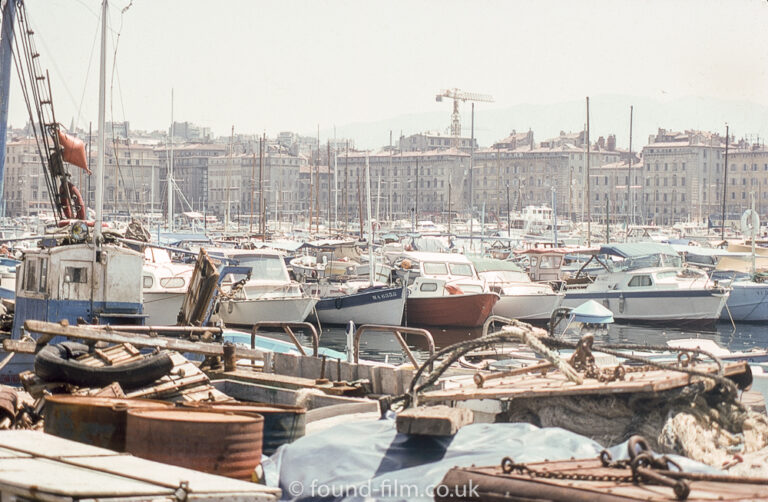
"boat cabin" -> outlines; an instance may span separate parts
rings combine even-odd
[[[97,253],[91,244],[73,244],[33,249],[25,252],[17,269],[15,314],[11,336],[18,338],[25,319],[33,319],[54,322],[66,320],[75,325],[80,317],[89,323],[112,324],[143,324],[142,268],[144,259],[142,254],[127,248],[105,243]]]

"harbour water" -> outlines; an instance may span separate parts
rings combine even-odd
[[[672,327],[664,327],[621,324],[609,325],[607,332],[595,332],[595,340],[604,343],[624,343],[658,345],[664,345],[671,340],[686,338],[699,338],[712,340],[719,345],[732,351],[746,351],[756,348],[762,349],[768,347],[768,325],[761,323],[739,323],[734,326],[730,323],[720,322],[713,329],[705,330],[680,329]],[[360,341],[360,358],[376,361],[386,361],[397,364],[406,360],[393,334],[372,332]],[[465,340],[482,336],[482,328],[438,328],[430,327],[426,328],[433,336],[437,349]],[[322,328],[319,345],[343,352],[346,346],[346,335],[345,328],[340,326],[327,326]],[[426,358],[427,350],[425,343],[419,337],[408,337],[407,341],[417,358]],[[309,337],[299,334],[300,341],[308,346],[312,346]],[[286,335],[279,333],[269,335],[289,341]]]

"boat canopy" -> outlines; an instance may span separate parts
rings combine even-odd
[[[508,261],[489,258],[477,257],[470,257],[470,259],[474,265],[478,273],[494,271],[504,271],[525,272],[518,265],[512,262]]]
[[[678,254],[672,246],[666,244],[651,242],[639,242],[637,243],[626,243],[605,245],[601,246],[598,254],[608,255],[623,258],[633,258],[652,255],[662,255],[677,256]]]
[[[605,324],[614,323],[613,312],[594,300],[590,300],[586,302],[570,311],[571,322],[576,322],[596,324]]]

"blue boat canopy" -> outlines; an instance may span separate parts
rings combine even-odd
[[[577,322],[597,324],[606,324],[615,322],[611,311],[593,299],[586,302],[575,308],[570,312],[571,318],[571,322]]]
[[[655,255],[662,255],[679,256],[674,248],[667,244],[651,242],[641,242],[639,243],[626,243],[605,245],[601,246],[598,254],[602,254],[627,258]]]

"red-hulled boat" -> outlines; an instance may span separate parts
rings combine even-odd
[[[434,326],[477,327],[482,325],[490,314],[499,297],[496,293],[466,293],[442,296],[409,296],[406,309],[407,323],[415,325]]]

